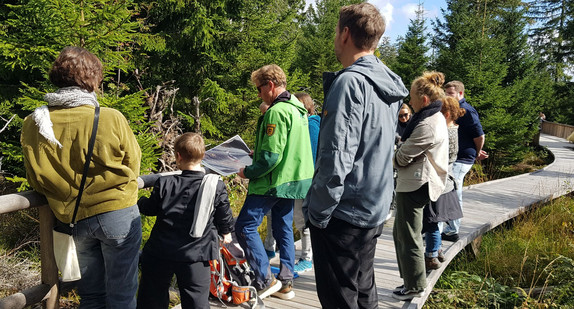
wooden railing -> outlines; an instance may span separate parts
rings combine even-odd
[[[566,139],[574,132],[574,126],[570,125],[563,124],[551,122],[543,121],[541,127],[541,131],[542,133]]]
[[[52,230],[55,222],[55,218],[51,210],[47,205],[47,199],[33,190],[21,193],[9,194],[0,196],[0,214],[8,213],[22,210],[30,208],[39,208],[40,253],[41,269],[41,284],[24,290],[4,298],[0,299],[0,309],[19,309],[43,302],[43,307],[50,309],[59,308],[59,296],[62,291],[69,290],[75,285],[74,283],[63,285],[59,282],[58,272],[54,257],[53,248]],[[139,189],[153,186],[154,182],[161,176],[180,173],[181,172],[172,172],[168,173],[145,175],[138,178],[138,185]]]

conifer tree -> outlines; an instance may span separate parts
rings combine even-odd
[[[515,89],[503,87],[503,82],[506,78],[509,67],[505,46],[506,34],[502,29],[507,26],[502,23],[501,15],[508,7],[508,1],[491,2],[484,0],[477,1],[467,0],[447,0],[447,10],[443,11],[445,21],[436,20],[434,24],[436,36],[433,41],[436,46],[438,54],[435,65],[436,69],[445,73],[447,81],[454,80],[460,80],[466,85],[465,98],[479,113],[486,136],[485,148],[491,152],[491,159],[500,163],[512,162],[520,159],[529,141],[530,133],[525,128],[525,122],[530,121],[530,115],[525,113],[524,109],[515,108],[517,103],[522,104],[526,102],[516,102],[512,95],[516,93]],[[522,51],[513,51],[520,54]]]
[[[395,64],[390,68],[402,78],[405,85],[409,85],[416,77],[421,75],[428,68],[429,57],[426,55],[428,51],[427,40],[424,12],[424,8],[421,2],[419,4],[416,13],[416,18],[410,20],[407,33],[403,40],[399,43],[398,54]]]

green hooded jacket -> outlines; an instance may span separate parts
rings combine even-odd
[[[249,195],[262,195],[293,199],[301,199],[305,198],[312,180],[314,168],[309,134],[307,112],[304,105],[292,94],[288,100],[275,102],[258,121],[257,132],[252,165],[246,167],[243,174],[250,180],[248,192]]]

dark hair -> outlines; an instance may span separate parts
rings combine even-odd
[[[299,92],[294,94],[304,105],[310,115],[314,115],[315,113],[315,108],[314,103],[310,95],[304,92]]]
[[[338,31],[341,32],[346,27],[349,29],[351,36],[356,47],[363,50],[374,50],[377,46],[380,38],[383,34],[385,30],[385,22],[380,13],[375,6],[369,3],[361,3],[342,7],[339,12],[339,27]]]
[[[418,77],[413,81],[412,86],[414,93],[420,97],[427,96],[431,102],[438,100],[445,96],[442,86],[444,82],[444,74],[440,72],[433,71],[429,72],[424,72],[422,76]]]
[[[175,140],[174,149],[181,156],[184,161],[189,162],[195,164],[199,163],[204,158],[205,152],[205,146],[203,138],[199,134],[195,133],[188,132],[181,135]]]
[[[90,92],[96,90],[103,79],[103,69],[101,61],[93,54],[84,48],[71,46],[63,49],[53,64],[49,74],[49,78],[52,83],[60,88],[64,87],[77,86]]]
[[[454,121],[461,117],[466,113],[465,109],[460,107],[458,100],[453,97],[452,97],[447,96],[442,99],[443,103],[441,110],[442,114],[446,116],[446,112],[449,112],[450,116],[450,118]]]

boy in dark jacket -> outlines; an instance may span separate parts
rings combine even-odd
[[[205,175],[200,165],[205,153],[204,141],[200,135],[193,133],[185,133],[175,140],[176,163],[182,174],[162,177],[156,181],[152,194],[149,198],[143,197],[137,202],[141,213],[148,216],[158,216],[149,239],[144,247],[141,259],[142,272],[138,294],[138,308],[169,308],[169,287],[175,273],[180,292],[182,308],[210,308],[209,303],[210,270],[209,261],[217,258],[219,249],[218,233],[222,236],[224,244],[230,242],[234,224],[225,185],[219,178],[211,188],[215,189],[212,212],[208,207],[205,215],[201,215],[202,210],[198,209],[201,196],[206,195],[209,189],[206,181],[206,190],[199,190]]]

